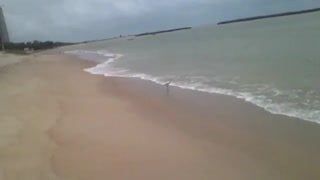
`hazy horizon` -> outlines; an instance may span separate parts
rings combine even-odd
[[[122,0],[118,1],[106,0],[93,0],[89,2],[84,0],[58,0],[54,1],[46,0],[17,0],[13,1],[3,0],[1,2],[4,12],[12,42],[18,42],[38,40],[43,41],[48,40],[70,42],[78,42],[82,41],[104,39],[122,35],[126,35],[159,30],[190,26],[194,27],[202,25],[216,23],[220,21],[252,16],[306,9],[320,7],[320,2],[313,0],[306,0],[303,2],[296,0],[292,1],[284,0],[278,1],[274,0],[267,2],[259,0],[179,0],[155,2],[146,0]]]

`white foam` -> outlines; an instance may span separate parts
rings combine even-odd
[[[86,54],[92,54],[96,53],[104,57],[105,61],[97,66],[90,68],[84,70],[92,74],[108,76],[115,77],[120,77],[137,78],[154,82],[158,84],[163,84],[169,79],[176,79],[171,85],[179,88],[211,93],[233,96],[234,97],[241,99],[258,106],[273,114],[285,115],[291,117],[299,118],[305,120],[318,123],[320,124],[320,110],[312,109],[302,109],[296,107],[290,103],[277,103],[265,96],[258,93],[267,91],[271,93],[273,97],[285,95],[291,98],[296,98],[299,96],[295,93],[288,93],[268,86],[263,84],[247,85],[247,88],[251,88],[255,89],[255,92],[245,91],[246,92],[220,88],[215,87],[211,87],[205,83],[210,80],[206,77],[198,76],[190,77],[187,81],[183,80],[179,81],[178,78],[169,75],[165,76],[158,77],[149,75],[144,73],[140,73],[132,72],[129,69],[112,67],[112,64],[124,55],[118,54],[114,54],[104,50],[98,51],[79,51],[70,51],[65,53],[77,55]],[[231,84],[237,84],[236,79],[231,80]],[[217,82],[221,82],[219,79]]]

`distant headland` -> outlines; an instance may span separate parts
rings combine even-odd
[[[166,30],[151,32],[144,33],[135,35],[135,36],[139,36],[154,35],[164,33],[172,32],[177,31],[192,29],[192,27],[185,27],[183,28],[178,28],[174,29]]]
[[[320,8],[315,8],[313,9],[304,10],[298,11],[294,11],[282,13],[268,15],[258,16],[251,17],[238,19],[226,21],[219,22],[218,25],[220,25],[234,23],[249,21],[252,21],[262,19],[278,17],[294,15],[308,13],[316,12],[320,11]]]

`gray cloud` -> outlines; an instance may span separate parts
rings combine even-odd
[[[213,23],[222,20],[259,14],[278,12],[295,9],[300,9],[314,7],[320,4],[315,0],[304,0],[303,2],[299,0],[269,0],[268,2],[264,0],[161,0],[163,1],[155,0],[2,0],[1,3],[4,4],[4,10],[12,41],[50,40],[59,41],[79,41],[106,38],[123,34],[130,34],[148,31],[185,26],[194,26],[204,24]]]

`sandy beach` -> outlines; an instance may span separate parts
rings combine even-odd
[[[63,55],[19,56],[0,54],[0,180],[90,180],[151,180],[211,180],[215,179],[230,180],[286,180],[319,179],[320,158],[317,154],[320,149],[320,125],[282,116],[273,115],[240,100],[218,95],[197,94],[173,88],[171,97],[162,96],[162,87],[151,85],[145,82],[91,75],[82,70],[95,65],[90,62]]]

